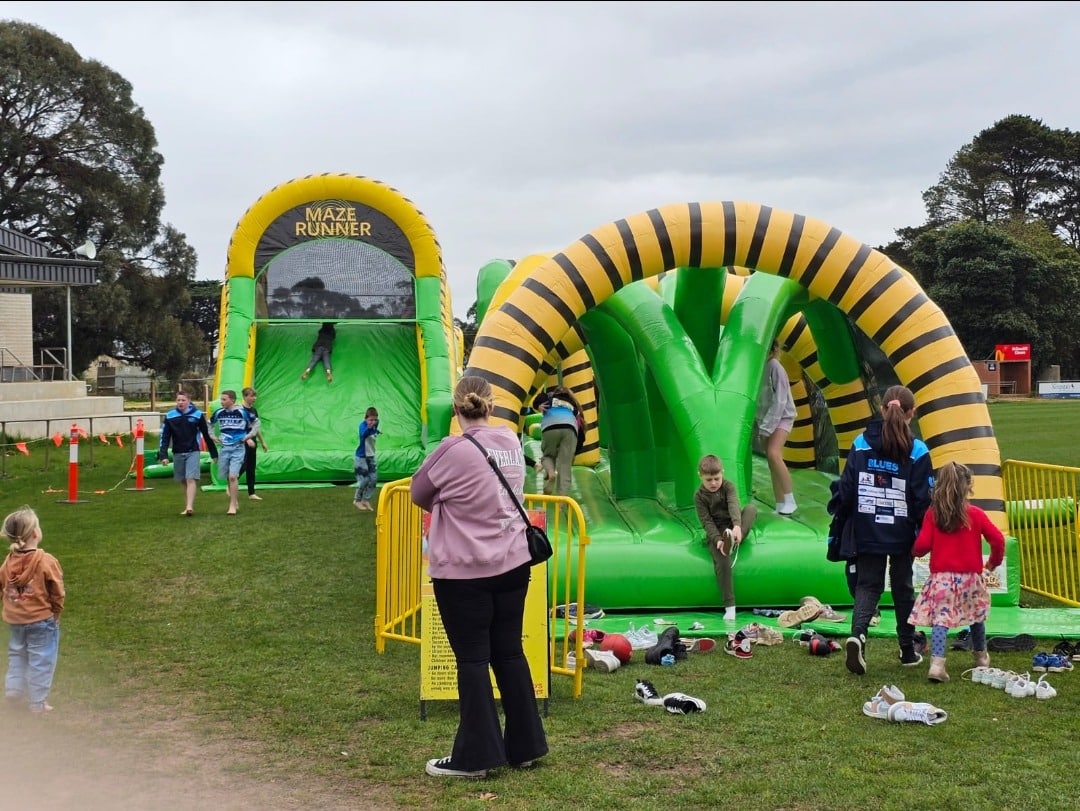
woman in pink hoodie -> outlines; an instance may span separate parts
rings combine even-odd
[[[449,436],[428,456],[411,480],[412,501],[432,514],[428,537],[428,570],[445,632],[456,661],[460,720],[451,755],[427,761],[426,772],[436,777],[486,778],[488,770],[505,765],[526,769],[549,750],[535,697],[534,682],[522,645],[524,606],[532,570],[523,521],[513,500],[522,498],[525,473],[524,454],[516,432],[489,422],[494,400],[490,383],[478,376],[466,376],[457,383],[452,404],[463,436]],[[501,726],[489,672],[489,664],[498,686],[505,719],[505,733]],[[489,465],[488,456],[495,461],[513,492],[508,492]]]
[[[54,709],[47,702],[57,662],[59,638],[59,619],[64,606],[65,593],[62,570],[56,558],[39,548],[42,533],[37,515],[30,507],[25,506],[5,517],[0,535],[10,543],[10,551],[0,568],[0,586],[2,590],[2,618],[10,627],[8,666],[5,682],[5,696],[10,703],[28,699],[31,713],[42,713]]]

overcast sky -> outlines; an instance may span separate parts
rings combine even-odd
[[[1008,114],[1027,114],[1053,128],[1080,129],[1080,3],[810,3],[462,3],[0,2],[0,17],[37,24],[125,77],[157,134],[166,202],[163,219],[185,234],[199,255],[199,278],[223,279],[228,240],[247,207],[275,186],[303,175],[340,172],[372,177],[397,189],[428,217],[442,246],[457,315],[463,316],[476,297],[476,272],[489,260],[560,250],[599,226],[653,207],[688,201],[747,200],[821,219],[874,247],[889,242],[897,229],[925,221],[921,196],[960,148]]]

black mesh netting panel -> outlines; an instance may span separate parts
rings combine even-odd
[[[259,318],[344,319],[414,319],[416,314],[414,280],[412,272],[394,257],[377,247],[360,241],[335,239],[305,242],[277,255],[266,266],[259,278],[256,307]]]
[[[879,413],[881,406],[881,396],[889,386],[899,383],[895,370],[885,353],[849,319],[849,323],[861,369],[861,375],[873,413]],[[811,412],[814,422],[814,435],[816,467],[821,470],[835,474],[839,472],[839,453],[836,435],[827,410],[825,398],[819,388],[804,377],[807,383]],[[913,430],[918,433],[917,426],[913,423]]]

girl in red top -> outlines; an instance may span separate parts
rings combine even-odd
[[[986,667],[990,664],[986,646],[985,621],[989,613],[990,597],[983,579],[984,570],[990,573],[1002,563],[1004,555],[1004,536],[981,509],[970,504],[968,499],[973,490],[972,473],[966,466],[951,461],[941,468],[935,480],[931,509],[927,513],[912,551],[914,558],[930,553],[930,575],[921,589],[909,618],[911,625],[932,627],[929,680],[943,683],[949,680],[945,667],[947,629],[968,625],[970,629],[976,667]],[[984,566],[982,543],[984,538],[990,543],[991,552]]]

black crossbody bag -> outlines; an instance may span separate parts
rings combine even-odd
[[[469,435],[465,434],[464,438],[472,442],[483,454],[485,458],[514,502],[526,526],[526,537],[531,563],[534,565],[545,562],[553,556],[553,548],[544,529],[532,524],[526,512],[513,492],[498,466],[479,442]]]

